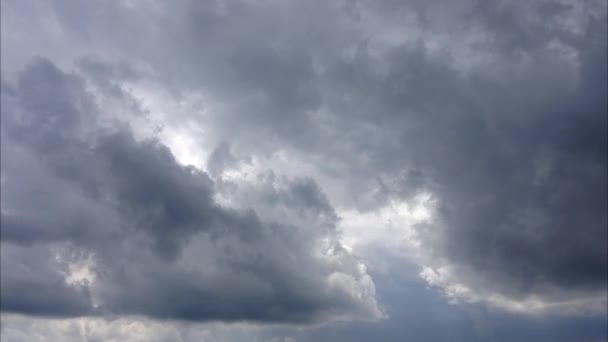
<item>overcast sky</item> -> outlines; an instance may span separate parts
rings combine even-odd
[[[0,279],[1,337],[3,342],[58,341],[248,341],[271,342],[336,341],[607,341],[607,1],[364,0],[314,1],[246,0],[115,0],[67,1],[1,0],[1,240]]]

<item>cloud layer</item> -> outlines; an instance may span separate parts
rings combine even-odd
[[[401,296],[392,292],[394,279],[411,278],[438,292],[443,303],[542,317],[605,317],[608,279],[607,156],[607,19],[605,2],[536,0],[524,4],[501,1],[323,1],[288,2],[216,1],[129,1],[52,2],[10,1],[2,2],[2,311],[30,315],[70,317],[125,317],[135,315],[164,320],[284,323],[325,323],[340,320],[388,318],[386,335],[398,340],[399,325],[391,323],[391,306],[406,302],[417,291],[403,287]]]

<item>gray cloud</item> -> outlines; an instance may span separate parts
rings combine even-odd
[[[18,249],[20,256],[28,257],[34,278],[24,278],[19,269],[21,263],[11,254],[2,259],[16,263],[2,266],[2,310],[39,315],[138,314],[160,318],[192,320],[314,321],[336,316],[372,318],[379,313],[372,293],[357,294],[361,273],[344,262],[356,264],[356,260],[344,252],[317,257],[315,253],[325,237],[328,247],[339,248],[332,222],[324,230],[300,229],[294,223],[263,222],[252,209],[246,212],[220,207],[213,199],[214,183],[203,171],[178,164],[167,147],[154,140],[136,141],[127,128],[104,129],[98,123],[102,118],[80,78],[60,71],[48,61],[40,60],[20,74],[16,87],[3,88],[2,115],[3,123],[3,182],[3,206],[2,229],[3,250]],[[312,180],[294,182],[284,196],[289,207],[333,212],[333,208]],[[96,277],[72,286],[65,281],[79,271],[61,270],[47,259],[65,252],[66,244],[93,260],[91,267]],[[43,274],[34,274],[37,268],[52,272],[57,280],[47,283]],[[333,282],[332,276],[337,274],[354,283]],[[67,266],[78,263],[67,258]],[[342,265],[333,262],[335,257]],[[22,247],[12,247],[15,242]]]
[[[3,61],[2,110],[2,241],[16,250],[73,242],[94,254],[98,279],[89,287],[91,300],[105,303],[98,311],[192,320],[319,321],[326,317],[358,316],[376,304],[351,298],[328,288],[329,275],[344,288],[353,280],[357,291],[370,291],[355,259],[339,241],[349,219],[382,213],[400,204],[412,204],[422,193],[431,199],[431,218],[420,224],[389,222],[413,234],[391,231],[391,242],[415,238],[415,243],[404,244],[425,279],[453,299],[494,304],[513,311],[552,314],[605,313],[607,277],[607,202],[606,7],[602,1],[536,1],[523,4],[498,1],[389,1],[254,3],[243,1],[207,3],[92,2],[86,6],[60,1],[47,4],[3,2]],[[206,172],[179,164],[167,135],[173,128],[199,148]],[[358,242],[354,249],[368,264],[378,256],[378,239]],[[51,62],[38,61],[17,76],[10,74],[35,54],[44,55],[69,73],[60,72]],[[114,107],[95,104],[101,98],[132,113],[116,129]],[[10,18],[26,15],[42,18],[41,13],[52,14],[34,29]],[[333,245],[331,261],[315,256],[325,238]],[[143,124],[132,117],[152,121],[153,139],[139,137]],[[383,221],[365,232],[382,235]],[[325,330],[318,338],[348,334]],[[22,32],[24,43],[6,33]],[[129,268],[121,265],[121,258],[130,260]],[[45,38],[43,45],[33,31]]]
[[[73,286],[68,285],[64,276],[68,266],[66,262],[57,259],[50,246],[25,247],[2,243],[2,277],[0,281],[1,290],[0,297],[3,311],[29,313],[34,313],[39,315],[62,316],[68,317],[73,316],[84,316],[92,313],[90,302],[90,294],[87,287],[79,285]]]

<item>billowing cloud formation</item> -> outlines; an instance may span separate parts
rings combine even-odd
[[[281,191],[262,195],[269,202],[281,201],[285,211],[295,210],[296,221],[262,221],[254,211],[241,211],[220,206],[213,199],[214,183],[203,171],[178,164],[168,148],[153,140],[136,140],[128,129],[102,124],[103,115],[79,77],[63,72],[46,60],[38,60],[20,74],[15,86],[5,83],[2,88],[2,198],[2,310],[26,314],[67,316],[101,314],[137,314],[160,318],[192,320],[239,320],[304,322],[343,317],[377,318],[381,315],[374,297],[374,285],[361,264],[340,247],[335,227],[336,217],[332,207],[313,181],[304,179],[284,180]]]
[[[2,130],[2,264],[18,260],[32,272],[25,273],[12,266],[3,267],[3,310],[46,313],[58,306],[69,316],[109,313],[198,320],[318,321],[339,317],[379,317],[375,288],[368,272],[409,272],[448,297],[448,302],[488,305],[520,314],[606,315],[607,295],[607,162],[606,2],[537,0],[523,3],[500,1],[307,1],[303,2],[199,1],[132,1],[51,2],[9,1],[2,2]],[[32,295],[46,292],[65,304],[46,304]],[[33,296],[4,297],[7,289],[24,288]],[[381,261],[379,250],[389,250],[402,258]],[[49,60],[28,64],[36,54]],[[42,277],[58,280],[43,288]],[[416,266],[396,271],[400,262]],[[209,298],[203,306],[191,298]]]

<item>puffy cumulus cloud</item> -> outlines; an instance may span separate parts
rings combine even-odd
[[[215,183],[200,169],[179,164],[166,146],[151,138],[136,140],[125,123],[113,123],[112,117],[96,106],[93,94],[86,90],[86,81],[75,74],[62,71],[47,60],[39,59],[18,75],[15,83],[4,82],[2,86],[2,311],[44,316],[139,315],[165,319],[212,321],[312,322],[343,318],[375,319],[382,316],[375,299],[374,284],[362,264],[340,246],[333,207],[312,179],[282,179],[279,190],[270,185],[249,191],[267,205],[263,209],[270,214],[272,207],[280,207],[286,214],[260,217],[254,209],[255,203],[242,208],[221,207],[214,199]]]

